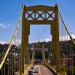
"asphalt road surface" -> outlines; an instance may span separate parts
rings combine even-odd
[[[32,75],[54,75],[52,73],[46,66],[42,65],[36,65],[32,68],[34,68],[33,71],[34,71]]]

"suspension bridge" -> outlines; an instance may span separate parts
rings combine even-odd
[[[64,34],[69,36],[70,40],[72,45],[75,46],[75,42],[71,35],[70,34],[66,25],[64,21],[58,8],[58,5],[56,4],[53,6],[43,6],[45,5],[30,6],[28,7],[24,5],[22,7],[22,11],[18,20],[17,26],[15,30],[11,39],[10,44],[8,44],[7,49],[1,54],[0,59],[0,75],[68,75],[67,71],[68,67],[67,69],[67,65],[64,61],[64,63],[61,61],[65,58],[66,54],[65,54],[64,58],[62,57],[63,51],[61,54],[62,47],[61,49],[59,38],[59,25],[61,26],[59,22],[61,22],[62,26],[63,26]],[[32,44],[32,58],[30,58],[29,45],[28,40],[30,33],[30,25],[33,24],[35,25],[38,24],[44,25],[42,24],[49,24],[51,28],[52,42],[51,40],[50,50],[48,50],[48,59],[45,58],[45,50],[44,43],[41,47],[42,55],[42,60],[37,60],[41,63],[37,64],[36,65],[34,61],[36,61],[35,56],[35,43]],[[71,71],[69,75],[74,75],[75,73],[73,69],[72,71],[73,65],[73,61],[70,65],[71,69]],[[30,74],[28,73],[31,68],[37,71],[36,73],[32,73]],[[49,59],[51,58],[51,51],[53,51],[54,59],[54,60]],[[53,65],[48,61],[55,62]],[[19,41],[21,42],[19,45],[18,40],[18,39],[22,39]],[[37,47],[39,48],[38,45]],[[72,53],[73,55],[73,50]],[[68,55],[67,58],[69,57]],[[60,20],[62,21],[59,21]],[[66,39],[67,41],[67,38]]]

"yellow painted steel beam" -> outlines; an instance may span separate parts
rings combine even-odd
[[[32,6],[28,7],[24,6],[26,9],[26,11],[42,11],[40,10],[45,11],[54,11],[55,9],[55,7],[50,6],[38,5],[36,6]]]

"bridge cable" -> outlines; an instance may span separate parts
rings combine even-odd
[[[0,64],[0,71],[4,63],[9,52],[13,42],[16,35],[18,31],[20,24],[22,15],[22,11],[21,13],[18,20],[17,26],[15,30],[15,32],[14,32],[9,45],[7,49],[4,57],[3,58],[1,63]]]
[[[65,29],[67,32],[70,38],[74,45],[75,45],[75,41],[74,40],[70,34],[66,26],[66,24],[65,24],[63,19],[59,11],[59,15],[62,22],[65,28]]]
[[[70,45],[70,50],[69,50],[68,45],[69,47],[68,43],[69,42],[66,43],[67,49],[67,54],[68,52],[69,51],[71,52],[70,55],[68,54],[68,58],[71,58],[69,56],[72,55],[71,57],[72,57],[71,61],[72,60],[69,64],[70,64],[70,69],[69,67],[70,73],[71,74],[73,75],[74,74],[74,70],[72,69],[73,67],[73,62],[74,64],[73,58],[73,49],[71,49],[72,47]],[[66,24],[65,24],[63,19],[59,11],[59,15],[63,24],[65,29],[67,33],[65,34],[69,35],[70,38],[73,43],[73,45],[75,45],[75,41],[74,40],[70,34],[66,26]],[[68,36],[66,36],[66,41],[68,38]],[[67,61],[66,59],[65,61]],[[66,65],[66,62],[65,63]],[[67,68],[67,65],[66,66]],[[66,68],[65,69],[66,71]]]

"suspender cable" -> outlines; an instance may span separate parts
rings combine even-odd
[[[21,66],[21,54],[19,54],[19,69],[20,75],[21,75],[21,68],[20,70]]]
[[[9,50],[9,53],[7,57],[7,75],[11,75],[9,74],[10,72],[10,59],[9,61],[10,55],[9,56],[10,52]]]
[[[34,62],[35,54],[34,49],[34,45],[33,43],[32,54],[32,65]]]
[[[18,30],[19,26],[20,26],[20,22],[22,14],[21,12],[20,17],[18,21],[16,29],[12,37],[9,45],[6,52],[4,57],[3,58],[1,63],[0,64],[0,71],[4,63],[9,52],[13,42]]]
[[[64,26],[70,38],[74,45],[75,45],[75,41],[74,40],[70,34],[66,26],[60,13],[59,11],[59,15]]]
[[[45,64],[46,61],[45,56],[45,51],[44,44],[43,42],[42,54],[42,58]]]
[[[69,74],[73,75],[74,74],[73,65],[73,59],[74,61],[73,56],[73,49],[71,49],[69,54],[66,55],[68,56],[66,57],[70,58],[70,62],[68,63],[70,67],[69,69],[70,73]],[[73,45],[75,45],[75,41],[74,40],[70,34],[66,26],[60,13],[59,11],[59,15],[63,24],[66,31],[70,38],[73,43]],[[68,49],[68,43],[67,41],[67,46],[68,50],[67,48],[67,54],[69,50],[68,51],[69,47]],[[70,57],[71,54],[72,60]],[[68,40],[68,37],[67,38]],[[71,51],[72,51],[72,52],[71,53]],[[67,73],[68,73],[68,72],[67,71]]]

